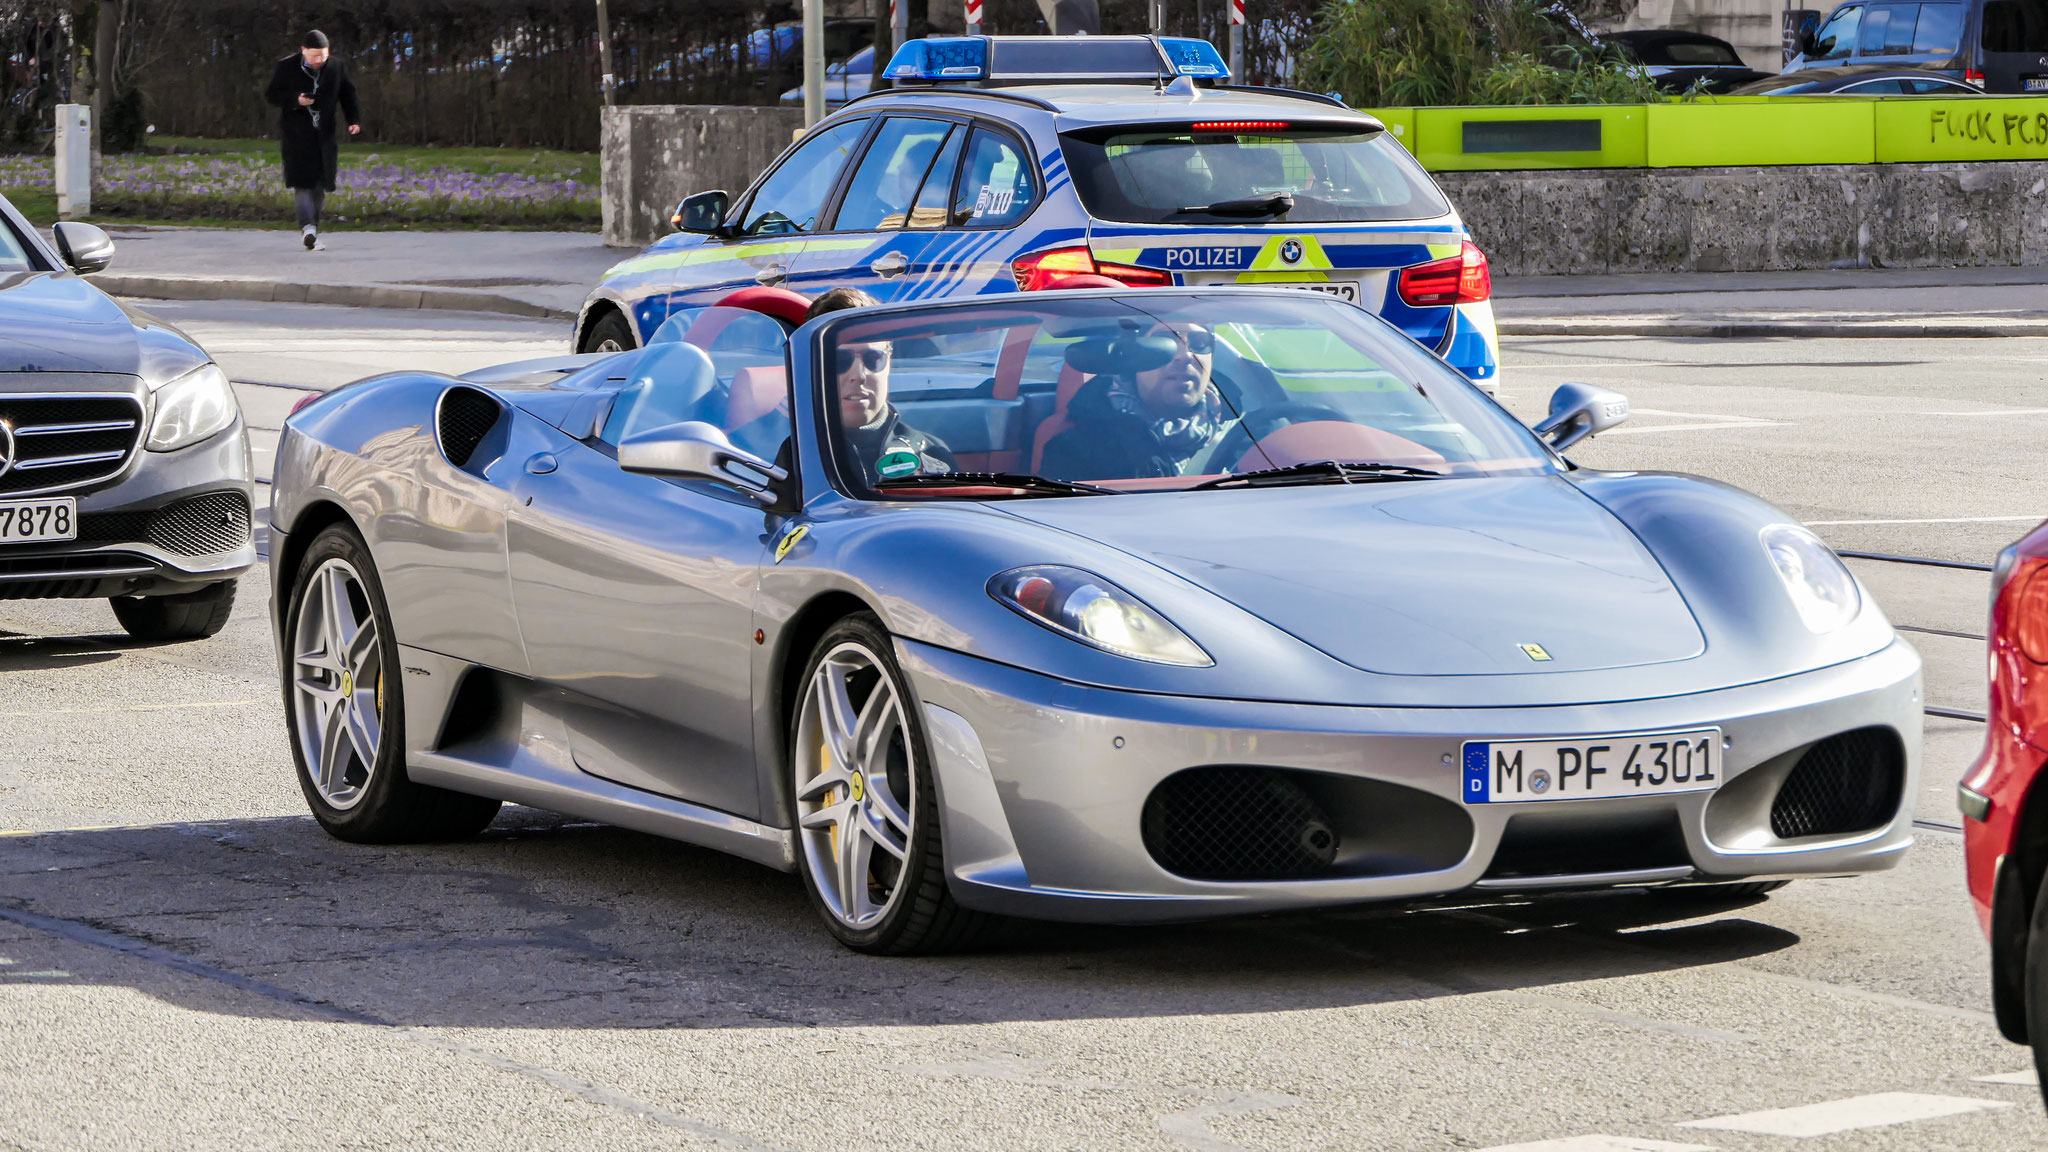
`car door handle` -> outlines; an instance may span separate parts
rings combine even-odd
[[[760,284],[772,286],[781,282],[787,278],[787,266],[779,263],[769,265],[760,269],[757,273],[755,278]]]
[[[909,265],[909,261],[906,255],[900,252],[893,252],[881,257],[870,264],[871,271],[885,278],[891,278],[900,275],[906,271]]]
[[[540,453],[530,457],[526,464],[527,471],[533,474],[542,475],[554,472],[558,466],[558,460],[550,453]]]

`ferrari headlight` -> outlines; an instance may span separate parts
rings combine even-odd
[[[1843,626],[1860,610],[1860,595],[1856,581],[1836,554],[1812,532],[1798,525],[1780,524],[1764,528],[1759,537],[1807,628],[1816,633],[1826,633]]]
[[[147,441],[147,449],[160,452],[176,450],[214,435],[232,425],[238,414],[238,405],[227,377],[216,364],[208,363],[157,388],[154,397],[155,411]]]
[[[992,596],[1028,618],[1072,638],[1117,655],[1150,662],[1197,667],[1213,666],[1212,658],[1163,617],[1119,587],[1085,571],[1059,566],[1044,565],[1019,568],[995,576],[987,586]]]

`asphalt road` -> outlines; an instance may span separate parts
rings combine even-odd
[[[2029,1065],[1988,1023],[1983,946],[1963,895],[1951,789],[1980,735],[1964,720],[1929,725],[1919,843],[1893,873],[1798,884],[1763,900],[1696,907],[1641,893],[1377,908],[1149,929],[1038,928],[996,953],[884,961],[839,951],[816,925],[794,879],[686,846],[516,808],[472,843],[371,849],[329,841],[303,813],[285,750],[259,574],[227,632],[205,643],[131,646],[100,603],[0,603],[0,865],[0,1149],[477,1148],[1496,1149],[1535,1142],[1547,1152],[2022,1149],[2048,1147],[2048,1124],[2031,1085],[1987,1081]],[[1699,342],[1535,339],[1509,342],[1507,402],[1529,416],[1558,379],[1623,387],[1640,412],[1627,428],[1573,453],[1587,465],[1700,471],[1760,491],[1843,547],[1980,561],[2048,510],[2039,432],[2047,347],[2032,341]],[[404,363],[451,369],[555,350],[562,325],[292,306],[196,304],[160,307],[214,347],[235,378],[303,388]],[[1981,710],[1983,575],[1858,561],[1865,584],[1898,624],[1966,634],[1912,633],[1928,659],[1930,703]],[[245,388],[251,421],[275,428],[294,393]]]

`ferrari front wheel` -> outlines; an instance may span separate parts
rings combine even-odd
[[[789,742],[790,817],[798,845],[799,868],[811,900],[835,938],[848,947],[869,953],[908,954],[951,951],[978,940],[994,918],[959,906],[947,887],[932,770],[917,701],[895,660],[889,636],[876,618],[862,613],[838,622],[821,638],[808,661]]]
[[[329,834],[353,842],[380,843],[457,839],[474,834],[490,823],[501,803],[411,782],[403,765],[404,720],[397,645],[385,600],[366,546],[352,530],[338,524],[321,532],[309,545],[293,587],[286,622],[285,710],[299,782],[313,815]]]

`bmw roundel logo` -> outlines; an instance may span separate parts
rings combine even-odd
[[[1538,794],[1546,792],[1550,785],[1550,773],[1544,769],[1537,769],[1530,774],[1529,785],[1531,791]]]
[[[1280,252],[1281,260],[1290,265],[1298,263],[1302,258],[1305,251],[1302,244],[1298,239],[1288,239],[1281,245]]]

